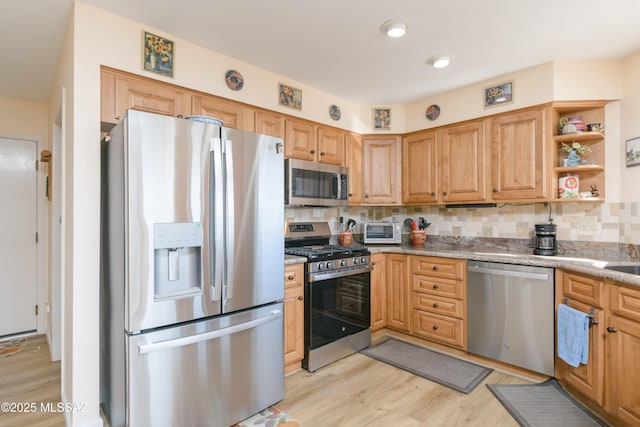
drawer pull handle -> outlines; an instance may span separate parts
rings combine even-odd
[[[612,333],[616,333],[617,331],[618,330],[614,327],[607,327],[607,332]]]
[[[315,154],[315,150],[310,150],[310,154]]]
[[[287,279],[288,280],[294,280],[294,277],[296,276],[290,275],[292,276],[288,276]]]
[[[439,285],[438,284],[434,284],[433,287],[433,289],[438,289],[439,287]]]
[[[299,295],[301,296],[298,296],[297,299],[301,301],[302,299],[303,301],[303,296]]]
[[[437,325],[433,325],[432,328],[434,331],[438,329],[438,326]]]
[[[434,308],[438,308],[439,304],[438,303],[434,303],[433,306]]]
[[[437,266],[433,266],[433,270],[436,271],[438,270],[438,266],[436,265]]]

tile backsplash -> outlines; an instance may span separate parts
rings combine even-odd
[[[432,224],[427,230],[427,235],[494,238],[529,239],[534,233],[534,224],[548,223],[550,216],[557,227],[557,241],[618,243],[640,245],[640,221],[638,217],[639,203],[613,203],[565,202],[563,203],[541,203],[516,205],[508,204],[499,204],[495,207],[483,208],[448,208],[436,206],[398,207],[301,208],[286,208],[285,213],[287,222],[300,221],[329,221],[333,235],[339,232],[339,217],[343,215],[345,222],[349,218],[356,220],[355,233],[361,233],[360,223],[375,221],[402,222],[406,218],[424,218]]]

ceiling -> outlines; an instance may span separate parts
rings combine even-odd
[[[551,61],[623,58],[640,49],[640,0],[538,0],[534,1],[490,0],[479,1],[467,0],[326,0],[318,1],[290,0],[134,0],[79,0],[140,22],[144,25],[260,67],[292,80],[359,104],[392,104],[405,103]],[[0,0],[0,7],[4,12],[0,17],[0,35],[4,41],[0,85],[0,96],[47,101],[73,0]],[[406,36],[399,39],[388,39],[380,30],[381,24],[392,19],[402,19],[409,28]],[[443,54],[451,57],[451,65],[444,69],[434,69],[427,62],[432,56]]]

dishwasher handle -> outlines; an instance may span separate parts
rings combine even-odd
[[[538,273],[524,272],[512,270],[504,270],[488,268],[479,267],[470,265],[468,268],[468,272],[471,273],[477,272],[478,273],[483,273],[493,275],[513,277],[533,279],[534,280],[546,280],[550,279],[551,274],[547,273]]]

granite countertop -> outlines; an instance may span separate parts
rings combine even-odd
[[[442,257],[513,264],[558,268],[612,280],[633,285],[640,286],[640,276],[638,275],[605,269],[606,265],[640,265],[638,261],[620,261],[613,259],[608,260],[557,255],[558,256],[544,256],[521,252],[508,253],[503,250],[492,250],[468,248],[456,250],[434,247],[418,247],[409,245],[395,246],[374,246],[368,245],[369,250],[373,253],[395,253],[419,255]]]
[[[305,257],[293,255],[285,254],[285,265],[301,263],[305,263],[308,259]]]

